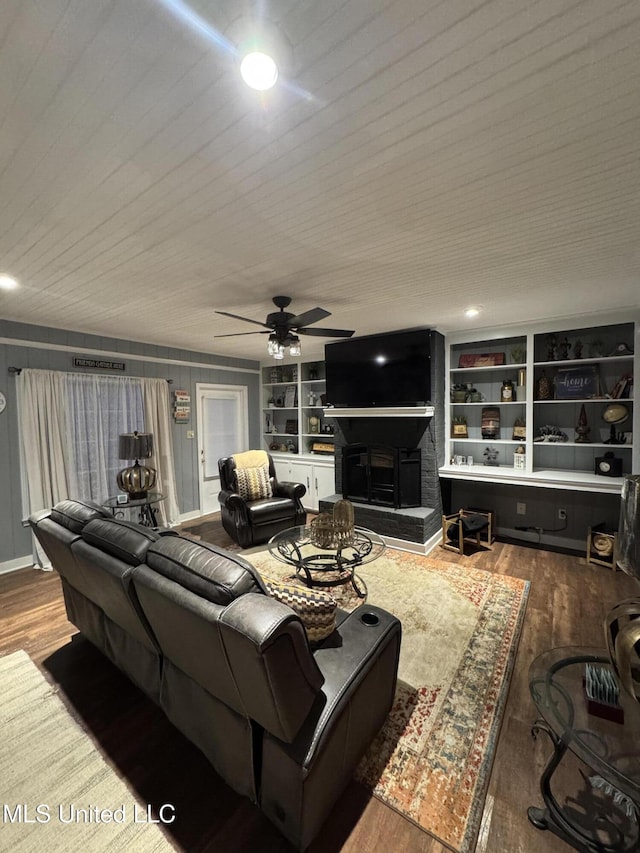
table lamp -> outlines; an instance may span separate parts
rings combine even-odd
[[[145,459],[153,456],[153,435],[149,433],[141,433],[135,430],[133,433],[121,434],[119,438],[119,458],[128,460],[135,459],[135,465],[122,469],[117,475],[117,483],[120,489],[127,494],[130,500],[146,498],[148,491],[153,488],[156,481],[156,470],[140,464],[139,459]]]

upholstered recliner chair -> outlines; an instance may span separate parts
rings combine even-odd
[[[301,502],[307,488],[301,483],[278,482],[272,457],[265,451],[248,451],[219,459],[218,464],[222,489],[218,496],[221,507],[221,518],[224,529],[241,547],[248,548],[267,541],[282,529],[306,524],[306,514]]]

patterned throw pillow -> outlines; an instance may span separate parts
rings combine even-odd
[[[269,476],[269,468],[267,464],[256,467],[246,468],[236,468],[237,493],[246,500],[255,500],[272,497],[273,493]]]
[[[304,588],[293,583],[288,583],[261,576],[269,594],[277,600],[291,607],[299,617],[305,629],[310,643],[317,643],[327,638],[336,629],[335,616],[337,605],[335,599],[330,594],[317,589]]]

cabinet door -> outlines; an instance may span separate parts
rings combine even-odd
[[[318,509],[320,500],[335,494],[335,470],[333,465],[329,466],[322,466],[316,465],[313,469],[313,482],[315,498],[314,503],[314,508]]]
[[[292,482],[299,482],[306,486],[307,491],[302,499],[303,507],[312,509],[315,500],[313,488],[313,465],[300,461],[292,461],[290,463],[291,473],[290,478]]]
[[[283,460],[273,457],[274,466],[276,471],[276,477],[279,482],[286,482],[292,479],[290,470],[291,464],[288,460]]]

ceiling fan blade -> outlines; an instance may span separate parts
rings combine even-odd
[[[314,328],[301,328],[297,329],[297,334],[301,334],[303,335],[347,338],[351,337],[355,332],[355,330],[320,328],[316,327]]]
[[[232,333],[220,335],[214,335],[214,339],[230,337],[250,335],[261,334],[269,334],[271,330],[267,330],[263,331],[257,331],[241,333]]]
[[[306,326],[317,322],[331,315],[332,313],[318,307],[317,307],[291,318],[287,322],[287,326],[294,328],[302,326]]]
[[[268,328],[265,323],[257,321],[244,317],[227,312],[215,310],[214,313],[215,313],[236,319],[242,320],[242,321],[262,326],[263,327]]]

